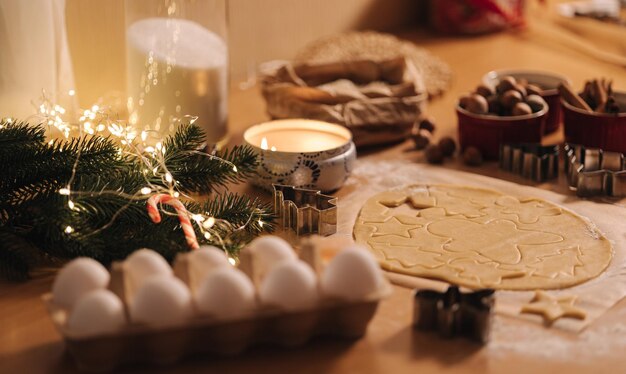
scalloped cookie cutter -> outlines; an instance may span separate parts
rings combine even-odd
[[[320,190],[313,190],[298,188],[293,186],[273,184],[274,196],[274,209],[279,227],[285,230],[293,230],[297,236],[317,234],[323,236],[328,236],[336,233],[337,229],[337,198],[332,196],[322,194]]]
[[[414,308],[413,323],[416,330],[429,331],[437,330],[442,337],[449,338],[456,336],[464,336],[482,343],[488,342],[490,337],[493,318],[492,310],[495,302],[495,290],[489,288],[466,293],[460,291],[459,286],[449,286],[445,293],[432,290],[416,290],[414,298]]]
[[[541,182],[558,177],[558,171],[559,149],[557,145],[543,146],[539,143],[518,143],[516,144],[502,144],[500,150],[500,168],[520,175],[526,179],[530,179],[537,182]]]
[[[565,143],[565,153],[564,168],[566,172],[568,183],[571,189],[575,190],[577,195],[581,197],[585,197],[599,195],[605,195],[613,197],[621,197],[626,196],[626,160],[624,154],[616,152],[609,152],[596,148],[590,148],[575,144]]]

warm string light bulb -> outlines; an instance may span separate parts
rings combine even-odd
[[[90,108],[78,111],[80,115],[78,122],[64,119],[64,115],[72,114],[60,105],[51,102],[44,92],[40,101],[36,106],[39,116],[43,117],[42,123],[48,124],[49,128],[56,128],[65,138],[69,138],[70,133],[76,131],[81,135],[93,135],[107,131],[113,138],[117,138],[121,146],[117,148],[120,157],[125,154],[137,157],[144,165],[143,173],[146,178],[147,185],[134,194],[128,194],[118,191],[111,191],[103,190],[98,193],[125,197],[130,200],[144,200],[147,195],[165,193],[177,198],[182,195],[177,189],[179,184],[167,169],[165,162],[166,148],[161,141],[157,141],[154,146],[146,144],[151,130],[138,131],[131,123],[119,120],[117,114],[111,112],[109,108],[104,108],[100,105],[94,103]],[[210,232],[218,220],[208,214],[189,212],[190,216],[197,224],[204,238],[209,240],[215,237],[219,243],[225,242],[216,231]],[[59,195],[72,196],[86,194],[92,195],[92,192],[72,191],[69,187],[77,170],[74,169],[69,185],[58,190]],[[238,167],[231,162],[215,155],[197,151],[196,153],[217,161],[228,163],[232,168],[233,172],[238,173]],[[168,187],[150,183],[150,171],[156,177],[160,176]],[[192,125],[198,117],[193,116],[184,116],[174,121],[187,121]],[[67,203],[69,209],[78,212],[78,206],[73,200],[68,198]],[[75,233],[75,229],[68,224],[63,230],[67,234]],[[238,230],[248,225],[256,212],[253,212],[247,221]],[[99,231],[113,224],[115,217],[110,222],[95,231]],[[68,96],[75,96],[77,92],[73,89],[68,91]],[[11,118],[5,118],[4,122],[11,124],[15,120]],[[80,151],[75,161],[75,169],[80,157]],[[51,138],[47,144],[54,145],[55,141]],[[59,152],[63,152],[63,147],[58,147]],[[259,220],[259,225],[263,227],[263,222]],[[231,264],[236,260],[230,258]]]

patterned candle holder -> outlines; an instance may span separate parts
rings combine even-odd
[[[319,190],[325,193],[334,191],[340,188],[350,175],[356,159],[356,150],[350,131],[341,126],[321,121],[301,119],[288,119],[267,122],[250,127],[244,134],[244,141],[255,150],[259,157],[258,174],[251,179],[251,183],[271,192],[273,184],[288,185],[296,187]]]

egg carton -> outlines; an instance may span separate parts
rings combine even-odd
[[[110,371],[122,365],[132,363],[165,365],[174,363],[188,356],[201,354],[230,356],[241,354],[249,347],[259,345],[273,345],[281,347],[302,346],[315,337],[324,336],[346,339],[358,339],[364,335],[381,299],[390,294],[392,288],[386,279],[379,290],[359,300],[351,301],[323,297],[313,310],[287,311],[269,306],[260,306],[253,313],[228,320],[196,315],[182,324],[165,327],[151,326],[132,322],[129,317],[129,300],[133,290],[125,274],[123,263],[114,263],[111,270],[110,290],[121,298],[128,322],[126,329],[115,333],[92,336],[82,336],[66,328],[69,311],[55,304],[50,293],[42,296],[54,325],[62,336],[79,369],[89,371]],[[319,248],[304,245],[298,252],[300,259],[309,264],[319,276],[324,265]],[[190,270],[188,254],[178,254],[174,264],[174,274],[193,290],[193,274]],[[260,282],[258,267],[250,253],[244,250],[241,254],[240,269],[250,277],[257,288]]]

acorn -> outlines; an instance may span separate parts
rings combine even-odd
[[[444,161],[444,156],[442,151],[440,147],[431,144],[426,148],[425,153],[426,158],[429,163],[434,164],[440,164]]]
[[[463,158],[464,164],[468,165],[469,166],[479,166],[482,164],[483,160],[482,155],[479,149],[475,147],[471,146],[467,147],[463,153]]]
[[[430,144],[431,140],[431,132],[427,130],[423,129],[419,129],[416,134],[412,134],[412,140],[414,141],[416,150],[421,150],[425,148]]]
[[[496,86],[496,92],[501,93],[514,89],[517,82],[515,78],[511,76],[506,76],[502,78],[501,78],[497,85]]]
[[[526,115],[534,113],[533,112],[531,108],[528,104],[523,102],[516,103],[512,110],[512,115],[515,116],[519,116]]]
[[[471,94],[468,98],[466,104],[465,109],[472,113],[479,114],[487,114],[489,107],[487,101],[484,97],[478,94]]]
[[[434,122],[431,118],[425,118],[419,122],[418,128],[421,130],[425,130],[431,133],[434,133],[436,126]]]
[[[449,157],[453,155],[456,149],[456,144],[454,140],[450,137],[444,137],[439,140],[438,146],[444,156],[445,157]]]
[[[512,108],[518,103],[522,101],[522,96],[519,92],[512,89],[505,92],[504,92],[500,98],[500,102],[503,107],[508,109]]]

